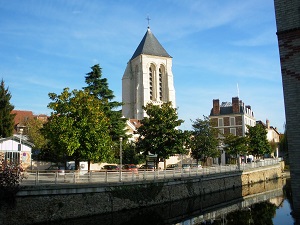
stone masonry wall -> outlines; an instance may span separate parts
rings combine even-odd
[[[281,169],[279,165],[248,172],[243,174],[238,172],[234,173],[204,176],[200,176],[195,178],[183,178],[179,180],[168,180],[157,182],[131,183],[127,183],[111,185],[101,185],[97,184],[89,185],[71,185],[47,187],[38,186],[28,187],[21,190],[16,199],[16,204],[13,208],[6,204],[1,204],[0,217],[0,224],[14,225],[35,223],[100,214],[142,207],[151,206],[163,203],[199,196],[203,196],[224,190],[234,190],[239,192],[241,197],[246,193],[248,189],[241,188],[245,185],[251,184],[281,177]]]
[[[299,190],[300,188],[300,169],[299,165],[300,157],[300,128],[299,130],[300,118],[299,114],[300,106],[300,0],[274,0],[275,8],[278,41],[280,57],[281,68],[286,118],[286,122],[289,156],[292,187],[293,193],[293,203],[295,214],[300,215],[300,194]],[[298,219],[300,222],[300,217]]]

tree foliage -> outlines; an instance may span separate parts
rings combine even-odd
[[[226,152],[228,154],[236,156],[246,154],[248,153],[248,147],[249,139],[246,137],[240,136],[236,136],[232,134],[229,134],[225,136],[224,143],[224,149]]]
[[[47,141],[41,131],[41,130],[43,127],[44,122],[35,118],[29,118],[29,119],[25,121],[26,130],[24,134],[27,135],[29,141],[33,143],[34,145],[33,149],[37,149],[39,150],[43,148],[44,148],[47,143]]]
[[[111,156],[111,139],[108,131],[109,121],[104,112],[104,106],[103,102],[91,95],[87,91],[77,90],[70,91],[66,87],[61,94],[49,93],[49,97],[53,101],[47,105],[53,111],[48,121],[43,128],[43,133],[49,141],[50,149],[54,150],[56,155],[63,157],[68,156],[75,160],[76,164],[81,160],[96,161],[103,161],[108,160]]]
[[[203,116],[203,120],[198,118],[194,121],[191,122],[193,122],[192,126],[193,128],[192,132],[191,149],[191,156],[198,161],[201,160],[205,162],[208,157],[212,157],[214,158],[219,156],[220,155],[219,146],[219,140],[218,138],[219,130],[213,127],[209,118],[205,116]]]
[[[249,153],[255,156],[256,157],[262,156],[265,154],[270,154],[271,152],[271,147],[267,139],[267,132],[265,128],[260,124],[258,124],[254,126],[247,126],[248,130],[248,131],[246,134],[246,135],[249,139]]]
[[[104,111],[105,115],[109,118],[109,132],[111,136],[113,141],[118,142],[120,136],[126,139],[125,129],[126,125],[126,119],[122,118],[122,114],[121,110],[116,109],[122,105],[122,103],[117,101],[112,101],[115,97],[112,90],[108,88],[108,83],[106,78],[102,78],[102,68],[97,64],[91,67],[92,71],[86,74],[85,81],[88,86],[83,88],[83,89],[87,91],[92,95],[102,101],[104,107]]]
[[[20,188],[20,183],[23,178],[22,171],[23,171],[22,167],[18,164],[11,163],[7,164],[6,163],[3,158],[2,160],[1,158],[0,165],[0,211],[3,204],[5,202],[12,207],[15,205],[16,195]]]
[[[285,125],[285,130],[283,135],[280,136],[280,142],[279,144],[280,152],[284,152],[284,153],[288,154],[288,147],[287,134],[287,130]]]
[[[0,136],[4,138],[7,137],[9,137],[13,135],[14,124],[14,120],[15,114],[13,114],[11,113],[14,108],[14,107],[10,102],[12,96],[11,95],[8,89],[9,88],[5,88],[5,84],[2,78],[0,89]]]
[[[157,164],[160,158],[167,159],[171,156],[178,154],[182,154],[186,153],[185,145],[187,141],[188,137],[187,133],[177,129],[183,122],[183,120],[178,119],[177,110],[171,106],[171,102],[167,102],[169,103],[164,103],[160,106],[151,104],[147,104],[144,108],[148,116],[141,120],[141,126],[136,130],[139,135],[138,140],[136,144],[136,149],[146,155],[149,153],[153,154],[157,156]]]
[[[140,154],[136,148],[135,143],[131,142],[129,142],[123,141],[123,164],[140,164],[145,162],[145,155]]]

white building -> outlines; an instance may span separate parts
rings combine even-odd
[[[21,164],[23,168],[27,168],[32,165],[31,164],[31,156],[33,144],[17,136],[11,136],[13,137],[1,138],[0,141],[0,166],[2,166],[2,163],[9,164]]]
[[[165,102],[172,102],[173,107],[176,107],[175,96],[175,91],[173,82],[172,63],[172,58],[161,45],[148,27],[147,31],[144,36],[133,55],[127,64],[127,66],[122,79],[122,103],[123,101],[122,112],[124,117],[130,119],[135,119],[139,120],[143,119],[146,114],[142,107],[147,105],[148,103],[152,103],[156,105],[160,105]]]

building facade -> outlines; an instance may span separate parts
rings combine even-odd
[[[299,165],[300,157],[300,131],[299,127],[300,121],[299,111],[300,107],[300,9],[300,0],[274,0],[277,30],[277,34],[279,49],[281,68],[283,86],[283,90],[285,106],[286,122],[288,149],[293,197],[293,212],[297,219],[296,224],[300,223],[300,169]]]
[[[122,79],[122,103],[123,101],[122,112],[124,117],[130,119],[135,119],[139,120],[143,119],[146,115],[145,111],[143,110],[143,106],[145,106],[149,103],[160,105],[165,102],[172,102],[172,106],[176,108],[175,95],[175,91],[173,82],[172,63],[172,58],[158,41],[151,31],[149,27],[148,27],[147,31],[128,63]]]
[[[22,137],[13,136],[11,137],[5,138],[1,138],[0,141],[0,169],[7,165],[20,165],[25,169],[29,168],[31,165],[31,157],[33,144],[23,139],[22,138]]]
[[[213,99],[213,107],[210,114],[210,118],[213,123],[213,126],[220,130],[221,136],[226,135],[230,133],[237,136],[245,136],[247,129],[247,125],[251,126],[255,126],[256,122],[253,112],[250,105],[246,105],[237,97],[233,97],[231,102],[224,102],[220,103],[219,99]]]
[[[236,136],[245,136],[247,132],[247,125],[251,126],[255,126],[256,122],[253,112],[250,105],[246,105],[237,97],[233,97],[231,102],[224,102],[220,103],[219,99],[213,99],[213,107],[209,117],[212,122],[213,126],[220,130],[219,138],[223,139],[225,135],[232,134]],[[220,145],[221,155],[220,159],[215,159],[215,162],[224,165],[229,162],[230,158],[223,149]]]
[[[279,148],[280,138],[280,134],[277,129],[277,128],[270,125],[270,122],[267,118],[266,123],[265,123],[261,121],[256,121],[256,124],[260,124],[266,129],[267,133],[267,139],[271,144],[272,150],[274,151],[271,155],[272,157],[276,157],[276,159],[279,155]]]

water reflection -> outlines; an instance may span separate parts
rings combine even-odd
[[[120,212],[71,220],[49,223],[47,224],[66,225],[80,225],[84,224],[103,225],[134,225],[138,224],[149,225],[181,224],[196,225],[200,224],[229,225],[251,224],[260,225],[272,225],[283,224],[287,225],[290,224],[273,218],[277,218],[278,210],[283,207],[285,200],[284,193],[287,197],[288,204],[290,201],[290,192],[289,180],[283,179],[271,181],[220,192],[214,194],[196,197],[191,199],[187,199],[171,203],[134,210],[128,210]]]

